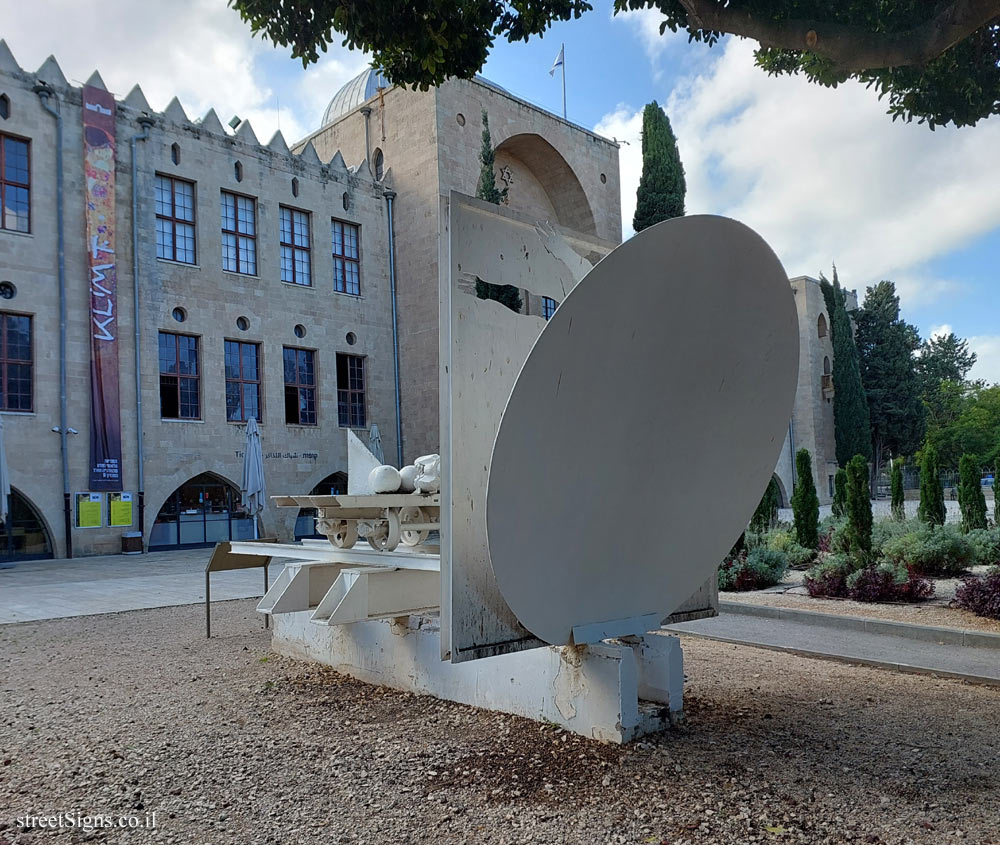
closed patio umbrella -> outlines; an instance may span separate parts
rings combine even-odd
[[[381,436],[377,424],[373,423],[370,430],[369,437],[369,448],[372,453],[380,463],[384,464],[384,457]]]
[[[2,418],[0,420],[0,522],[6,523],[9,516],[9,503],[11,491],[10,484],[10,478],[8,470],[4,437],[4,430]]]
[[[242,501],[253,519],[254,531],[254,538],[258,538],[258,515],[262,513],[266,505],[266,493],[262,450],[259,429],[255,418],[251,418],[247,424],[241,492]]]

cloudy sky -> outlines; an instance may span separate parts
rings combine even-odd
[[[563,41],[566,46],[568,116],[572,121],[624,142],[621,149],[624,230],[629,233],[641,163],[641,107],[655,98],[670,115],[687,175],[687,213],[720,213],[737,218],[757,229],[774,247],[790,275],[827,273],[835,261],[842,284],[860,291],[884,278],[896,282],[905,316],[925,336],[950,329],[968,340],[980,359],[971,375],[1000,382],[1000,117],[971,128],[929,130],[917,124],[892,123],[873,93],[853,83],[831,91],[795,78],[772,78],[753,67],[750,43],[732,39],[711,50],[669,34],[661,38],[655,11],[612,17],[609,0],[595,0],[595,9],[579,20],[555,26],[543,39],[527,44],[497,44],[483,73],[518,96],[559,113],[562,109],[560,77],[547,73]],[[262,141],[279,128],[290,142],[315,128],[331,95],[367,64],[364,56],[336,45],[309,70],[251,34],[224,0],[102,0],[100,16],[79,0],[35,0],[5,19],[0,33],[22,66],[33,70],[54,53],[69,80],[80,83],[97,67],[109,88],[122,97],[138,81],[153,107],[161,110],[175,94],[192,118],[214,107],[224,123],[234,114],[250,120]]]

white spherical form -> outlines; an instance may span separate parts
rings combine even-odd
[[[401,480],[399,471],[394,467],[387,465],[382,465],[373,469],[370,473],[368,479],[369,487],[372,493],[376,494],[383,493],[393,493],[399,491]]]
[[[401,481],[400,488],[400,492],[411,493],[415,491],[415,482],[417,474],[417,468],[413,465],[406,465],[399,472]]]

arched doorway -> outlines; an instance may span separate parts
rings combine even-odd
[[[149,549],[184,548],[213,545],[218,542],[253,539],[253,520],[242,504],[239,490],[228,481],[211,473],[204,473],[191,479],[169,495],[158,513],[151,532]]]
[[[782,508],[788,507],[788,499],[784,485],[780,477],[776,473],[772,475],[772,479],[775,483],[777,487],[779,495],[779,507]]]
[[[0,562],[49,559],[53,557],[53,547],[49,533],[38,512],[28,499],[12,488],[10,497],[8,518],[0,527]]]
[[[315,524],[317,513],[316,508],[301,508],[296,519],[294,534],[295,539],[325,539],[324,535],[316,533]],[[348,476],[343,472],[337,472],[328,476],[321,481],[311,490],[309,495],[337,495],[346,493]]]

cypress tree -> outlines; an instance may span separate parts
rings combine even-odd
[[[482,113],[483,130],[482,135],[482,143],[480,155],[481,170],[476,195],[479,199],[498,205],[507,199],[507,188],[501,190],[496,187],[495,156],[490,134],[487,111],[483,108]]]
[[[773,527],[777,520],[780,503],[780,491],[774,478],[772,477],[750,522],[750,529],[758,533],[762,533]]]
[[[904,490],[903,486],[902,459],[897,459],[892,463],[891,480],[891,511],[893,519],[900,521],[905,520]]]
[[[931,525],[943,525],[946,517],[946,509],[943,489],[940,483],[936,451],[933,445],[929,441],[922,450],[920,468],[920,501],[918,511],[918,516],[920,520]]]
[[[654,224],[674,217],[683,216],[686,187],[683,167],[669,119],[658,103],[654,101],[645,106],[643,113],[642,146],[643,167],[637,194],[637,203],[633,221],[633,228],[637,233]]]
[[[838,518],[843,517],[846,513],[846,491],[847,477],[846,470],[842,468],[838,468],[835,475],[834,488],[834,496],[832,506],[832,512],[833,516]]]
[[[959,472],[960,478],[958,496],[959,504],[962,516],[962,529],[966,532],[975,529],[986,529],[986,503],[980,479],[980,468],[977,460],[973,454],[965,453],[960,457]]]
[[[871,430],[867,400],[861,380],[858,355],[850,319],[846,309],[846,297],[834,269],[834,279],[832,284],[821,276],[821,285],[829,314],[834,356],[832,372],[834,388],[834,420],[837,463],[845,467],[855,454],[860,454],[867,460],[871,460]]]
[[[810,453],[804,448],[796,452],[796,467],[797,483],[791,499],[796,540],[799,544],[808,549],[815,550],[818,546],[818,532],[819,502],[813,478]]]
[[[858,454],[847,465],[847,534],[851,555],[857,564],[866,565],[872,550],[872,530],[873,520],[868,477],[868,463],[864,456]]]

